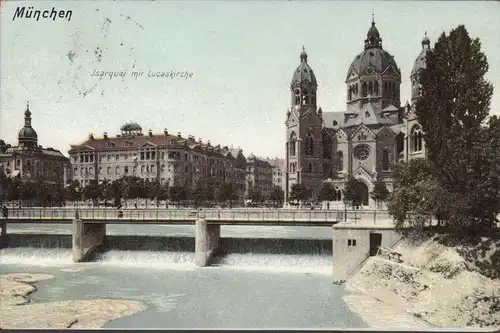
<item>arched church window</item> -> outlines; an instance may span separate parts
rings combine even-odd
[[[378,81],[375,81],[374,84],[374,93],[377,97],[379,94],[379,85]]]
[[[337,169],[338,171],[342,171],[344,169],[343,164],[344,166],[343,157],[343,153],[342,151],[338,151],[337,154]]]
[[[362,85],[362,97],[366,97],[367,93],[367,87],[366,82],[363,82]]]
[[[295,105],[300,105],[300,90],[296,89],[295,92]]]
[[[348,90],[348,99],[349,101],[352,100],[352,86],[350,86]]]
[[[385,171],[389,170],[389,154],[388,150],[383,150],[382,155],[382,169]]]
[[[373,95],[373,85],[371,81],[370,81],[368,85],[368,93],[371,95]]]
[[[305,151],[306,155],[312,156],[314,153],[314,141],[313,137],[311,133],[308,133],[306,137],[305,143],[306,143]]]
[[[290,145],[289,150],[290,156],[295,156],[296,154],[296,136],[294,132],[293,132],[290,134],[289,147]]]
[[[316,105],[316,96],[315,92],[312,92],[311,96],[312,102],[311,100],[312,105]]]
[[[311,162],[309,162],[308,165],[308,172],[311,173],[313,172],[313,167]]]
[[[410,136],[410,144],[411,152],[418,152],[422,151],[423,147],[423,134],[421,129],[419,125],[415,125],[412,129]]]

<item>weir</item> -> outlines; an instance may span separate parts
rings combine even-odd
[[[206,220],[202,218],[196,219],[195,244],[195,265],[202,267],[210,265],[210,261],[218,248],[219,244],[220,236],[220,225],[214,224],[208,224]]]
[[[85,261],[98,247],[104,243],[106,236],[106,224],[102,223],[86,223],[76,217],[73,221],[72,245],[73,261],[78,262]]]

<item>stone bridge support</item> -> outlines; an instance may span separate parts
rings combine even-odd
[[[218,248],[219,244],[220,234],[220,225],[214,224],[208,224],[206,220],[201,218],[196,220],[195,250],[195,262],[196,266],[204,267],[209,265],[212,257]]]
[[[399,233],[394,227],[386,228],[346,226],[342,225],[335,225],[333,229],[333,275],[334,283],[342,283],[359,269],[370,256],[376,254],[378,247],[384,247],[391,248],[403,238],[403,234]]]
[[[106,235],[106,224],[102,223],[86,223],[79,219],[74,219],[73,222],[72,245],[73,262],[81,262],[86,260],[98,247],[104,243]]]
[[[7,237],[7,221],[5,218],[4,220],[0,220],[0,230],[1,228],[0,237],[0,249],[6,247],[7,247],[8,240]]]

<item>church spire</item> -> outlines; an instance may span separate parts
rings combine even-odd
[[[305,50],[305,48],[303,45],[303,49],[300,55],[301,62],[303,62],[303,61],[307,63],[307,54]]]
[[[382,48],[382,38],[381,38],[378,30],[376,27],[374,17],[374,12],[372,12],[372,21],[371,26],[367,34],[367,39],[365,39],[365,49],[372,48]]]
[[[27,101],[27,104],[25,114],[25,127],[31,127],[31,113],[29,109],[29,101]]]

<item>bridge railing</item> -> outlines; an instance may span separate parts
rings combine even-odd
[[[62,208],[21,208],[9,209],[9,218],[20,219],[43,220],[47,221],[70,220],[74,218],[77,211],[80,219],[110,220],[122,219],[127,220],[167,220],[176,221],[195,220],[198,216],[202,216],[209,220],[234,221],[304,221],[319,222],[324,221],[356,223],[392,223],[392,218],[386,211],[376,210],[309,210],[287,209],[244,209],[240,208],[234,209],[169,209],[161,208],[139,209],[130,208],[118,210],[114,208],[78,208],[66,207]]]

